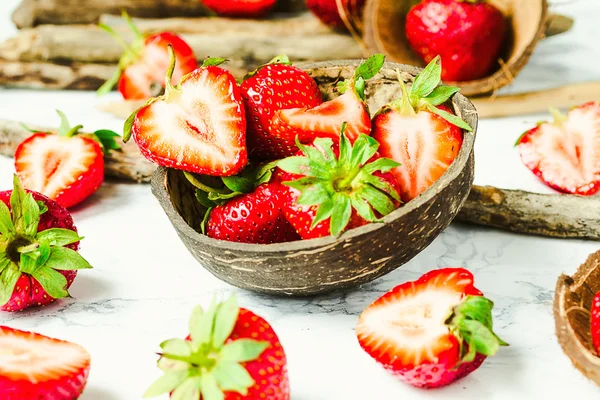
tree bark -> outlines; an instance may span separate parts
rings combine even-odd
[[[97,23],[102,14],[120,14],[122,9],[126,9],[132,16],[150,18],[179,17],[187,17],[207,15],[207,11],[201,4],[200,0],[24,0],[13,14],[13,22],[20,28],[26,28],[44,24],[53,24],[57,25]],[[305,8],[304,2],[300,0],[279,0],[274,11],[281,12],[297,11]]]

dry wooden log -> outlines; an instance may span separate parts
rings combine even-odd
[[[554,237],[567,238],[582,238],[600,240],[600,197],[581,197],[573,195],[551,194],[538,194],[517,190],[506,190],[488,186],[484,187],[474,186],[465,205],[458,215],[456,220],[500,228],[515,232]]]
[[[44,24],[56,24],[54,25],[96,23],[103,14],[120,14],[122,9],[126,9],[133,16],[151,18],[178,17],[186,17],[206,15],[206,11],[199,0],[24,0],[13,14],[13,20],[18,28],[26,28]],[[296,11],[305,9],[304,1],[300,0],[279,0],[275,11],[282,12]]]
[[[122,151],[113,151],[108,154],[106,158],[105,171],[106,176],[122,180],[143,183],[149,182],[152,174],[155,170],[156,166],[148,161],[142,156],[134,142],[130,142],[122,145]],[[6,120],[0,120],[0,155],[12,157],[18,145],[26,138],[32,134],[26,129],[18,122]],[[51,128],[46,128],[32,125],[30,128],[45,132],[56,130]]]

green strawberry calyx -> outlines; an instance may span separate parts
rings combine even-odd
[[[254,76],[263,68],[270,65],[280,64],[285,65],[292,65],[291,61],[287,55],[278,55],[269,61],[268,63],[261,65],[253,71],[252,71],[248,73],[244,76],[243,80],[246,80],[253,77]]]
[[[105,155],[112,150],[120,150],[121,146],[117,143],[116,139],[121,137],[120,135],[113,131],[104,129],[96,131],[92,133],[80,133],[80,131],[83,127],[83,125],[79,125],[72,127],[69,122],[66,115],[61,110],[56,110],[61,120],[61,124],[57,132],[58,135],[63,137],[70,138],[78,135],[92,139],[99,143]]]
[[[273,171],[278,162],[268,162],[270,163],[255,164],[251,163],[247,165],[242,172],[235,176],[223,177],[218,177],[202,175],[198,175],[187,172],[183,172],[185,177],[196,189],[196,199],[204,209],[204,217],[200,229],[202,233],[206,233],[206,225],[212,209],[217,206],[222,205],[235,198],[252,192],[260,185],[271,181]]]
[[[305,155],[289,157],[278,162],[277,166],[286,172],[304,176],[299,179],[282,183],[300,191],[301,195],[296,201],[298,205],[318,206],[311,229],[323,221],[330,219],[330,233],[334,236],[339,236],[348,226],[353,210],[368,222],[380,222],[375,212],[383,216],[387,215],[396,209],[400,200],[399,195],[392,185],[376,176],[375,172],[387,172],[401,165],[390,159],[382,158],[369,162],[379,149],[379,143],[371,137],[361,134],[353,145],[345,134],[346,123],[342,127],[339,145],[339,157],[335,155],[333,149],[334,144],[331,138],[318,138],[313,142],[316,147],[306,146],[296,140],[298,147]]]
[[[75,231],[59,228],[53,228],[38,232],[38,227],[41,215],[48,210],[43,203],[36,202],[31,193],[26,192],[15,174],[14,181],[14,187],[10,199],[10,210],[4,202],[0,201],[0,305],[4,305],[10,300],[17,282],[22,274],[28,274],[38,281],[49,296],[57,299],[70,296],[67,290],[67,279],[58,271],[88,269],[93,267],[77,252],[65,246],[78,242],[83,239]]]
[[[357,96],[363,101],[366,101],[365,90],[366,81],[374,77],[382,68],[385,62],[385,55],[381,54],[374,54],[358,66],[352,78],[342,81],[337,84],[337,88],[340,93],[344,94],[350,89],[354,91]]]
[[[475,359],[476,354],[482,354],[486,356],[491,356],[495,355],[501,346],[508,346],[508,344],[498,337],[493,331],[492,309],[494,305],[492,301],[482,296],[467,296],[461,303],[454,308],[452,314],[448,319],[446,323],[449,327],[451,332],[457,339],[461,346],[461,356],[460,363],[470,362]]]
[[[404,115],[415,115],[420,111],[428,111],[437,115],[454,125],[469,132],[473,132],[473,128],[459,117],[446,111],[442,110],[437,107],[449,101],[461,89],[457,87],[441,85],[441,75],[442,71],[441,58],[438,56],[416,77],[409,91],[399,71],[397,71],[398,79],[401,89],[402,97],[394,101],[390,104],[382,109],[380,113],[392,109],[397,111]]]
[[[195,307],[189,322],[190,340],[172,339],[161,343],[161,352],[158,367],[165,373],[144,392],[144,398],[149,398],[172,392],[171,398],[183,400],[224,400],[224,392],[236,392],[245,397],[255,382],[243,364],[258,359],[269,346],[269,342],[243,338],[228,341],[233,331],[240,311],[236,298],[233,296],[220,304],[214,300],[206,311],[200,306]]]

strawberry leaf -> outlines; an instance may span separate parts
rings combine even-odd
[[[395,207],[394,205],[387,195],[372,186],[368,185],[363,188],[362,194],[362,198],[368,202],[376,211],[383,215],[386,215],[394,211]]]
[[[302,174],[307,172],[308,166],[308,158],[301,156],[293,156],[283,159],[282,159],[277,162],[277,166],[286,172],[294,174]]]
[[[423,99],[423,101],[436,106],[446,103],[452,96],[460,91],[460,87],[444,86],[437,86],[428,96]]]
[[[17,176],[15,175],[13,180],[14,186],[10,199],[13,224],[16,232],[24,236],[30,237],[36,235],[40,217],[39,207],[31,194],[26,192]]]
[[[363,167],[363,171],[367,174],[372,174],[377,171],[388,172],[393,169],[402,165],[402,164],[395,161],[391,159],[385,158],[380,158],[368,164]]]
[[[121,67],[117,68],[113,74],[108,80],[104,82],[100,88],[96,91],[97,96],[102,96],[112,91],[119,81],[123,72],[121,68],[119,68]]]
[[[321,184],[313,184],[315,185],[310,185],[303,190],[300,196],[297,201],[298,204],[305,205],[317,205],[321,204],[329,199],[330,195],[326,188]],[[291,184],[294,185],[293,181]]]
[[[355,79],[361,78],[367,80],[372,78],[380,71],[383,66],[385,62],[385,54],[374,54],[361,64],[356,70],[354,76]]]
[[[224,400],[225,396],[221,389],[219,388],[217,380],[213,374],[204,374],[200,377],[201,383],[201,391],[203,400]],[[186,400],[193,398],[191,397],[186,397]]]
[[[438,56],[428,64],[428,65],[415,79],[410,92],[410,99],[412,104],[418,104],[419,100],[428,97],[440,83],[442,70],[441,63],[441,58]]]
[[[234,329],[240,310],[237,301],[236,296],[231,296],[229,299],[219,305],[215,319],[215,324],[213,336],[213,346],[217,348],[221,348]]]
[[[0,201],[0,235],[4,236],[4,237],[8,238],[12,237],[15,232],[15,229],[12,220],[11,212],[4,202]]]
[[[117,143],[116,138],[120,138],[119,134],[111,130],[97,130],[92,134],[97,138],[101,145],[103,149],[104,154],[106,154],[112,150],[120,150],[121,146]]]
[[[41,201],[36,201],[38,205],[39,209],[40,215],[42,215],[48,211],[48,208],[44,201],[43,201],[39,200]]]
[[[205,59],[202,65],[203,68],[211,66],[218,66],[230,60],[226,59],[227,58],[208,58],[206,59]]]
[[[51,246],[66,246],[77,242],[82,240],[83,238],[78,235],[75,231],[67,229],[57,228],[52,228],[39,232],[36,236],[36,240],[41,241],[46,241]]]
[[[241,176],[232,176],[228,177],[222,177],[222,180],[226,187],[235,192],[241,194],[245,193],[249,193],[253,191],[255,187],[253,182]]]
[[[528,135],[530,131],[526,131],[519,136],[514,145],[515,147],[519,145],[520,145],[524,138]]]
[[[248,389],[255,384],[254,380],[243,366],[235,362],[224,361],[218,363],[214,369],[213,374],[221,390],[228,392],[236,392],[245,397],[248,393]]]
[[[43,268],[38,268],[31,274],[40,284],[48,294],[50,296],[56,299],[68,297],[70,293],[66,290],[67,282],[65,276],[48,266],[41,267]],[[23,262],[23,258],[30,258],[25,255],[22,255],[21,260],[21,271],[24,267]]]
[[[189,377],[173,391],[170,398],[172,400],[183,400],[200,399],[200,395],[203,384],[201,377]],[[202,400],[209,400],[203,393]]]
[[[91,269],[92,267],[80,254],[73,250],[65,247],[52,247],[50,255],[45,264],[45,266],[57,270],[72,270]]]
[[[327,201],[322,202],[318,208],[314,219],[312,224],[311,229],[313,229],[320,223],[332,217],[333,209],[334,202],[330,199],[325,200]]]
[[[190,342],[186,340],[178,339],[171,339],[165,341],[160,344],[161,349],[166,353],[176,355],[182,357],[189,357],[192,351]]]
[[[344,230],[348,224],[351,218],[352,210],[351,202],[348,196],[336,193],[333,198],[333,204],[330,228],[330,231],[333,236],[339,236]]]
[[[187,370],[181,370],[179,371],[168,371],[151,385],[146,391],[143,395],[143,398],[149,398],[158,396],[162,394],[168,393],[172,391],[180,385],[187,379],[189,374]]]
[[[190,320],[189,327],[193,345],[197,347],[203,344],[209,345],[213,342],[212,338],[215,324],[215,320],[219,305],[214,298],[208,310],[204,312],[201,308],[196,307]]]
[[[469,132],[473,132],[473,128],[460,118],[457,116],[445,111],[438,108],[430,104],[427,108],[429,111],[441,117],[452,124],[456,126]]]
[[[368,203],[362,198],[357,194],[352,194],[351,200],[352,206],[362,218],[369,222],[373,222],[378,221],[372,209]]]
[[[269,343],[264,341],[258,341],[251,339],[238,339],[225,345],[222,349],[220,356],[221,360],[236,362],[246,362],[258,359],[263,352],[269,347]]]
[[[21,275],[18,267],[1,253],[0,254],[0,306],[5,305],[11,298],[16,284]]]

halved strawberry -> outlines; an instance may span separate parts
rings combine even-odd
[[[594,346],[598,356],[600,356],[600,292],[598,292],[592,301],[591,314],[591,334]]]
[[[84,134],[78,133],[82,126],[71,127],[66,117],[62,112],[58,111],[62,121],[58,134],[37,132],[22,142],[15,152],[15,166],[17,174],[26,188],[43,194],[56,201],[64,207],[69,208],[80,203],[98,190],[104,179],[104,152],[119,148],[115,141],[117,133],[107,130],[99,130],[92,134]]]
[[[452,113],[451,109],[444,105],[460,88],[439,85],[441,72],[440,60],[438,56],[415,80],[409,93],[401,77],[398,78],[402,89],[402,98],[381,109],[373,120],[373,136],[381,145],[380,153],[402,164],[392,171],[402,188],[402,200],[408,202],[423,192],[442,176],[457,156],[461,148],[463,139],[463,130],[473,131],[469,125]]]
[[[600,102],[591,102],[573,109],[565,116],[557,110],[552,109],[555,119],[554,123],[541,123],[535,128],[522,135],[517,142],[523,162],[530,170],[549,186],[559,191],[585,196],[596,194],[600,189]]]
[[[126,49],[119,63],[119,68],[115,75],[104,84],[98,91],[99,95],[107,93],[118,83],[118,88],[125,100],[145,100],[161,94],[164,87],[164,76],[169,67],[169,56],[168,45],[173,46],[177,63],[172,78],[172,82],[177,83],[187,74],[193,71],[198,67],[194,53],[190,47],[181,37],[169,32],[163,32],[151,35],[143,35],[135,25],[127,13],[123,11],[123,17],[127,22],[136,37],[130,45],[126,42],[109,26],[100,23],[100,27],[106,31],[118,41]]]
[[[217,66],[226,60],[220,59],[209,59],[204,62],[203,66],[185,77],[178,86],[171,86],[171,76],[174,67],[175,57],[171,46],[169,46],[172,63],[166,77],[166,93],[162,96],[152,99],[133,114],[124,125],[124,140],[128,141],[132,134],[143,155],[151,161],[163,166],[206,175],[227,176],[235,175],[242,170],[247,163],[246,136],[246,120],[240,92],[234,77],[227,71]]]
[[[416,387],[433,388],[447,385],[469,374],[479,367],[486,357],[496,354],[500,346],[508,345],[493,333],[491,312],[493,305],[473,284],[473,274],[462,268],[449,268],[429,272],[414,282],[407,282],[398,286],[378,299],[361,314],[356,330],[357,337],[362,348],[388,371],[400,379]]]
[[[84,348],[76,344],[40,335],[36,333],[23,331],[0,325],[0,398],[4,400],[68,400],[77,399],[85,389],[90,368],[90,355]]]
[[[328,137],[338,140],[343,122],[346,123],[346,134],[352,143],[361,134],[370,134],[371,128],[371,121],[369,111],[365,101],[365,81],[376,75],[384,64],[385,55],[377,54],[372,56],[358,67],[352,79],[338,83],[338,89],[342,95],[334,99],[312,108],[308,107],[279,110],[275,112],[270,124],[270,132],[274,136],[287,141],[293,141],[297,136],[301,143],[311,143],[316,137]]]

